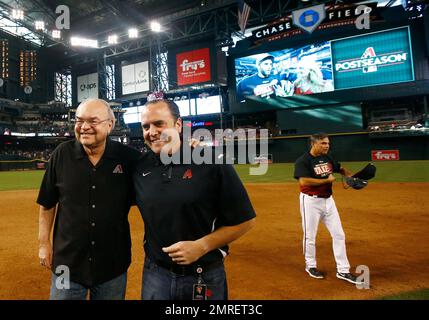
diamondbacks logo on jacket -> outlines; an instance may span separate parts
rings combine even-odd
[[[113,173],[116,173],[114,174],[118,173],[122,174],[123,172],[122,166],[119,164],[118,164],[113,171]]]
[[[187,169],[184,174],[183,177],[183,179],[192,179],[192,171],[191,169]]]

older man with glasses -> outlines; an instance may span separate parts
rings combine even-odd
[[[40,206],[39,215],[39,256],[41,265],[52,270],[50,300],[86,299],[89,294],[89,299],[125,299],[127,271],[131,261],[131,243],[128,213],[133,202],[134,194],[132,182],[132,173],[136,160],[142,155],[138,151],[107,138],[114,128],[115,120],[114,115],[108,103],[100,99],[89,99],[80,104],[76,112],[75,132],[76,140],[60,144],[53,153],[44,176],[37,201]],[[55,217],[52,245],[49,238]]]

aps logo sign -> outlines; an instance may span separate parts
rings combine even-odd
[[[97,84],[95,83],[89,83],[87,84],[81,84],[80,87],[80,91],[91,90],[96,88],[97,86]]]

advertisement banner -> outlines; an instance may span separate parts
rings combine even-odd
[[[408,26],[401,28],[358,36],[332,41],[331,45],[334,74],[334,83],[335,89],[345,89],[363,87],[386,84],[410,81],[414,81],[413,63]]]
[[[249,40],[256,43],[268,42],[301,35],[305,32],[312,32],[318,30],[323,30],[333,28],[341,28],[347,25],[356,25],[356,22],[367,13],[371,22],[384,20],[383,19],[377,7],[377,2],[365,3],[363,12],[357,8],[363,5],[357,4],[332,4],[322,5],[296,10],[279,19],[272,22],[261,28],[252,31],[252,35]]]
[[[144,61],[136,64],[127,65],[122,67],[122,94],[125,95],[134,93],[141,92],[149,91],[149,65],[148,61]]]
[[[399,160],[399,150],[373,150],[371,151],[372,161],[395,161]]]
[[[98,98],[98,73],[93,73],[91,74],[85,75],[77,77],[77,102],[81,102],[86,99],[91,98]]]
[[[195,50],[181,53],[176,55],[177,78],[177,82],[179,86],[192,84],[206,82],[211,80],[210,52],[209,48],[202,48],[204,49]]]

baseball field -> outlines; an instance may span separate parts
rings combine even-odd
[[[335,277],[335,267],[330,236],[325,227],[320,224],[317,242],[318,268],[327,274],[326,280],[317,280],[309,277],[304,270],[304,260],[302,254],[302,233],[297,184],[293,179],[293,164],[270,164],[267,174],[262,176],[249,176],[249,166],[236,166],[237,171],[245,184],[257,214],[257,225],[247,234],[231,245],[231,254],[226,260],[230,299],[271,299],[275,300],[298,299],[429,299],[429,279],[427,275],[429,260],[429,161],[377,162],[377,175],[364,190],[344,189],[338,175],[334,188],[334,198],[338,207],[346,237],[348,255],[353,273],[358,265],[367,266],[370,272],[370,289],[360,289]],[[19,171],[15,172],[0,172],[0,299],[48,299],[51,273],[39,265],[38,252],[38,206],[35,202],[43,171]],[[133,207],[129,215],[133,244],[133,261],[128,274],[127,299],[140,299],[141,274],[144,257],[142,246],[143,232],[143,223],[137,208]],[[343,164],[354,172],[363,167],[365,163],[352,162]]]

